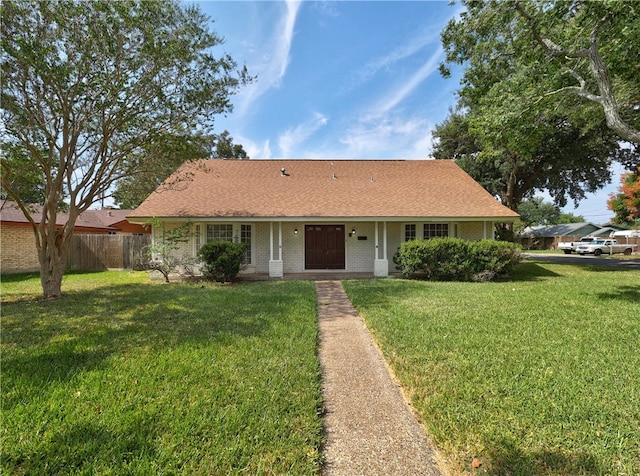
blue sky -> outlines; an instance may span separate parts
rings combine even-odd
[[[451,79],[442,79],[437,68],[444,57],[439,34],[450,19],[460,13],[460,4],[451,6],[448,1],[204,1],[196,3],[215,21],[212,28],[226,40],[217,53],[228,52],[240,65],[245,64],[252,75],[257,75],[257,80],[233,97],[234,111],[229,116],[216,118],[216,131],[228,130],[236,143],[241,144],[252,159],[282,158],[363,159],[425,159],[430,157],[433,128],[447,116],[449,108],[455,105],[460,76],[455,71]],[[564,210],[583,215],[589,222],[604,223],[613,215],[605,208],[608,192],[617,190],[617,177],[611,187],[582,202],[576,211],[572,205]]]

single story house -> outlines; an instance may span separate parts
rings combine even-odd
[[[211,240],[235,240],[247,244],[245,273],[267,274],[271,277],[282,277],[286,274],[324,271],[362,273],[383,277],[396,270],[392,258],[401,243],[407,240],[446,236],[471,240],[494,239],[494,223],[514,222],[518,215],[500,203],[451,160],[222,160],[190,161],[181,167],[127,217],[130,222],[149,223],[154,219],[159,220],[152,232],[152,241],[162,240],[162,231],[189,221],[193,232],[181,251],[195,256],[202,244]]]
[[[31,225],[15,202],[4,200],[0,200],[0,272],[5,273],[30,272],[39,270],[39,265],[33,231]],[[131,224],[125,218],[132,210],[101,209],[103,210],[87,210],[78,217],[74,229],[74,234],[150,234],[150,228],[139,224]],[[42,205],[29,205],[34,219],[38,224],[42,217]],[[61,228],[67,222],[68,216],[64,213],[58,213],[56,223],[56,227]]]
[[[521,234],[521,242],[524,247],[528,249],[556,249],[558,242],[567,242],[576,241],[585,236],[606,237],[616,229],[609,226],[601,226],[588,222],[579,222],[577,223],[572,223],[552,225],[540,225],[525,228]]]

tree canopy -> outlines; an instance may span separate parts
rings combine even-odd
[[[639,144],[620,139],[634,140],[640,121],[640,78],[636,53],[640,44],[640,21],[630,25],[628,20],[640,14],[634,7],[625,7],[623,2],[532,1],[528,2],[493,0],[486,1],[464,0],[466,11],[447,25],[441,35],[446,57],[440,69],[446,77],[452,64],[462,64],[463,72],[457,107],[434,131],[434,157],[453,158],[489,191],[515,211],[524,200],[533,198],[537,191],[548,190],[556,206],[564,206],[570,198],[577,204],[588,193],[600,189],[610,181],[612,160],[634,169],[640,162]],[[597,74],[593,67],[594,58],[600,58],[606,66],[607,75]],[[631,10],[626,18],[622,11]]]
[[[117,182],[113,196],[115,203],[122,208],[132,209],[137,207],[159,186],[164,183],[166,187],[178,184],[167,184],[166,179],[178,169],[180,165],[190,160],[206,158],[249,159],[241,144],[234,144],[229,132],[225,130],[222,134],[206,134],[198,133],[190,135],[186,134],[168,133],[156,137],[154,141],[146,145],[127,159],[136,171],[135,175],[124,177]],[[189,177],[184,176],[175,178],[179,181],[189,180]]]
[[[482,124],[487,118],[487,111],[472,104],[466,112],[454,111],[434,129],[434,157],[438,159],[453,159],[486,189],[504,204],[515,211],[523,200],[534,197],[537,191],[547,190],[557,206],[563,207],[570,198],[576,203],[585,197],[586,193],[595,191],[608,183],[611,178],[610,166],[611,160],[633,162],[637,157],[636,151],[623,146],[603,121],[590,127],[584,124],[573,124],[568,116],[546,117],[542,114],[536,121],[536,141],[530,140],[525,144],[518,142],[522,130],[504,130],[500,136],[493,134],[492,129],[487,130]]]
[[[520,203],[517,210],[520,215],[520,220],[523,227],[540,225],[545,226],[555,225],[569,223],[580,223],[585,221],[584,217],[574,215],[570,213],[563,213],[558,206],[550,202],[545,202],[543,197],[533,197]]]
[[[608,209],[614,211],[615,215],[612,221],[616,224],[637,226],[640,225],[640,167],[634,172],[627,172],[621,176],[619,190],[617,194],[611,194],[608,203]]]
[[[214,136],[215,143],[214,158],[229,159],[249,159],[248,155],[241,144],[233,144],[233,138],[227,130]]]
[[[448,74],[448,65],[457,63],[466,65],[460,97],[465,105],[467,101],[494,104],[503,114],[495,117],[498,126],[513,121],[517,124],[527,120],[529,111],[540,105],[598,121],[604,117],[607,125],[622,139],[640,145],[640,67],[636,55],[640,47],[640,10],[637,3],[618,1],[576,2],[572,0],[553,0],[516,1],[494,0],[487,1],[463,0],[466,11],[448,24],[442,34],[447,63],[441,65],[441,72]]]
[[[99,0],[90,2],[69,1],[47,2],[4,1],[1,5],[2,79],[1,113],[5,143],[20,150],[19,157],[27,156],[43,182],[44,207],[42,221],[35,223],[26,205],[28,198],[12,185],[17,172],[10,161],[2,161],[2,191],[18,203],[33,226],[41,269],[41,280],[46,298],[59,296],[71,236],[78,215],[107,193],[118,180],[135,175],[140,162],[131,159],[152,146],[160,136],[210,134],[216,115],[232,111],[230,96],[251,79],[245,68],[240,68],[228,54],[214,55],[214,50],[223,40],[209,29],[210,19],[195,6],[187,6],[175,0],[157,1],[122,0],[117,2]],[[69,204],[68,223],[58,231],[55,225],[59,202],[63,198]]]
[[[120,207],[126,209],[132,209],[137,207],[181,165],[185,162],[191,160],[211,157],[213,145],[213,136],[208,134],[200,134],[164,133],[156,137],[153,141],[145,145],[127,158],[130,165],[135,170],[134,174],[121,178],[115,185],[113,196],[114,202]],[[187,176],[179,179],[186,180]]]

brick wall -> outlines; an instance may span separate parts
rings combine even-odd
[[[475,240],[490,239],[492,238],[493,226],[489,223],[485,224],[484,222],[463,222],[459,224],[459,238],[466,240]]]
[[[31,228],[22,226],[12,226],[2,225],[0,229],[0,272],[5,273],[30,272],[39,270],[39,265],[35,243],[35,238]]]
[[[345,266],[347,271],[356,272],[373,272],[375,255],[375,224],[371,222],[343,222],[336,220],[335,224],[345,224]],[[304,234],[306,222],[282,222],[283,267],[284,273],[298,273],[304,271],[305,265]],[[253,265],[244,272],[268,273],[269,269],[270,247],[270,222],[254,222],[253,227]],[[389,272],[396,272],[393,256],[404,239],[404,230],[403,223],[397,222],[387,222],[387,257],[389,265]],[[457,233],[459,237],[468,240],[479,240],[484,238],[485,232],[490,239],[493,228],[490,223],[478,222],[462,222],[457,225]],[[278,223],[274,222],[273,226],[274,252],[274,259],[278,259]],[[196,252],[196,241],[193,236],[190,241],[181,246],[180,252]],[[379,258],[383,258],[382,250],[384,222],[380,221],[378,233],[380,250]],[[156,240],[160,238],[160,230],[154,228],[154,236]],[[356,233],[353,237],[347,236],[355,227]],[[167,224],[167,230],[180,224]],[[202,233],[204,233],[204,223],[202,223]],[[358,239],[358,237],[366,237],[366,239]],[[200,243],[204,243],[203,236]],[[293,233],[296,228],[298,233]]]

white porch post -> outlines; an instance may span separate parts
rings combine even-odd
[[[374,234],[375,238],[375,255],[374,259],[378,261],[379,255],[379,236],[378,223],[376,220],[375,225],[375,230]]]
[[[270,222],[270,242],[269,240],[270,247],[270,251],[269,260],[272,261],[273,261],[273,222]]]
[[[278,260],[274,259],[274,235],[273,222],[270,222],[270,249],[269,272],[269,277],[283,277],[282,245],[282,224],[283,223],[279,222],[278,237]]]
[[[383,247],[382,258],[380,258],[379,247],[379,224],[376,220],[375,225],[375,248],[374,271],[374,276],[379,277],[387,277],[388,275],[387,243],[387,227],[386,220],[383,224]]]

